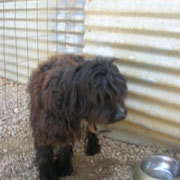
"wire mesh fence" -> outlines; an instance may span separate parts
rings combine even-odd
[[[60,53],[81,53],[82,47],[83,47],[82,42],[84,31],[84,10],[85,0],[19,0],[1,0],[0,3],[0,162],[1,166],[0,171],[1,176],[0,179],[37,179],[35,166],[33,168],[33,159],[34,155],[32,150],[33,146],[28,119],[29,113],[28,104],[29,100],[26,91],[26,87],[32,70],[42,61],[46,59],[53,54]]]
[[[35,1],[33,0],[29,1],[0,1],[1,12],[0,21],[1,36],[0,40],[1,46],[1,58],[2,60],[1,65],[0,75],[16,81],[19,80],[19,82],[27,82],[27,77],[29,77],[30,71],[41,61],[45,59],[50,55],[54,53],[61,52],[80,53],[82,49],[82,40],[84,32],[84,1],[60,1],[56,0],[52,1],[45,0]]]

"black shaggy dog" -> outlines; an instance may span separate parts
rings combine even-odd
[[[33,132],[33,134],[36,152],[36,159],[40,172],[39,176],[41,180],[56,180],[61,176],[71,175],[73,170],[71,162],[72,161],[74,140],[80,137],[82,119],[87,121],[87,133],[86,137],[87,141],[85,151],[86,155],[93,155],[100,152],[100,144],[99,146],[95,123],[101,123],[106,124],[115,122],[123,119],[126,115],[126,109],[124,104],[124,100],[127,91],[126,80],[120,73],[117,67],[113,63],[113,59],[99,57],[89,60],[84,60],[83,56],[71,55],[57,55],[52,57],[47,61],[43,63],[32,73],[28,87],[28,92],[30,95],[30,121]]]

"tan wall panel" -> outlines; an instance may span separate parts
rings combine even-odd
[[[109,135],[119,139],[136,143],[148,144],[165,145],[180,148],[180,70],[180,1],[176,0],[173,1],[167,0],[158,1],[154,0],[114,0],[110,1],[106,0],[91,0],[86,3],[85,9],[86,15],[85,24],[86,30],[84,38],[84,46],[83,53],[92,56],[99,55],[116,57],[120,60],[116,62],[121,72],[126,76],[128,83],[128,96],[126,103],[128,110],[128,115],[125,121],[110,126],[113,131]],[[143,138],[143,142],[139,140]]]

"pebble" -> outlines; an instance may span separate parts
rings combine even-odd
[[[176,156],[179,160],[180,158],[180,153],[176,153]]]
[[[18,109],[16,107],[14,110],[15,115],[16,114],[18,114]]]
[[[6,153],[9,151],[6,149],[4,149],[3,152]]]
[[[101,169],[100,167],[98,171],[101,172],[102,170],[102,166]]]

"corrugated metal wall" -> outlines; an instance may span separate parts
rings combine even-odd
[[[121,71],[127,78],[129,91],[126,103],[128,108],[128,116],[126,120],[114,125],[110,126],[113,130],[109,135],[118,139],[143,144],[161,143],[173,147],[180,147],[180,49],[180,1],[178,0],[118,0],[87,0],[85,8],[86,17],[84,17],[84,8],[85,0],[9,0],[5,1],[0,1],[0,76],[20,82],[26,83],[30,73],[33,68],[37,66],[38,62],[47,58],[47,56],[57,52],[67,52],[80,53],[83,49],[83,53],[92,56],[96,55],[113,56],[119,58],[117,63]],[[84,18],[86,30],[83,42],[84,28]]]
[[[84,38],[84,46],[83,53],[91,56],[98,55],[111,56],[119,58],[117,63],[122,73],[127,77],[129,93],[126,103],[128,108],[128,116],[124,122],[110,126],[114,130],[111,135],[119,139],[145,144],[159,143],[174,147],[180,148],[180,1],[178,0],[126,0],[90,0],[86,2],[85,11],[86,15],[85,24],[86,30]]]
[[[13,0],[8,0],[6,1],[0,1],[0,76],[2,76],[22,83],[26,83],[30,74],[31,70],[36,67],[39,61],[46,59],[48,56],[57,52],[69,52],[78,53],[82,51],[82,45],[84,30],[84,8],[85,0]]]

